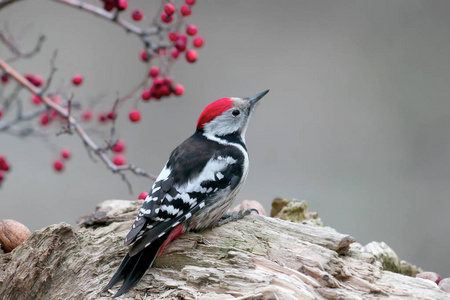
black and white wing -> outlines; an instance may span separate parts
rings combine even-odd
[[[129,251],[130,256],[137,254],[157,240],[167,235],[174,228],[186,220],[198,229],[211,226],[229,207],[234,197],[236,189],[243,180],[245,156],[239,149],[232,145],[226,146],[217,142],[206,139],[203,135],[196,133],[174,150],[164,168],[156,180],[137,217],[125,241],[125,245],[133,244]],[[200,219],[196,219],[196,213],[200,210],[204,210]],[[210,210],[215,214],[209,214],[206,210],[212,207],[216,208]]]

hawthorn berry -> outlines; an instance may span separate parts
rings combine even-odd
[[[148,62],[150,58],[150,56],[147,52],[147,49],[146,51],[145,49],[141,51],[140,56],[141,60],[145,62]]]
[[[39,86],[43,85],[44,81],[43,77],[39,75],[36,75],[34,78],[33,82],[32,83],[37,87],[41,87]]]
[[[181,84],[177,84],[176,86],[175,84],[174,93],[177,97],[178,96],[182,95],[184,92],[184,88]]]
[[[150,100],[151,96],[151,91],[149,90],[144,90],[141,95],[141,98],[145,101],[146,101]]]
[[[99,123],[104,123],[108,120],[107,115],[106,113],[101,113],[98,115],[98,119]]]
[[[72,81],[73,84],[77,86],[81,84],[83,81],[83,77],[81,75],[77,74],[78,75],[73,76]]]
[[[63,149],[61,152],[61,156],[63,159],[67,159],[71,157],[71,151],[68,149]]]
[[[168,36],[170,38],[168,39],[174,42],[176,41],[178,37],[178,33],[174,32],[170,32]]]
[[[49,124],[50,120],[50,119],[47,113],[43,112],[45,113],[42,113],[40,117],[40,121],[41,125],[45,126]]]
[[[7,171],[9,171],[10,168],[8,162],[7,162],[5,157],[1,156],[0,157],[0,170]]]
[[[126,10],[128,6],[128,4],[127,0],[118,0],[117,3],[117,9],[120,10]]]
[[[116,144],[112,147],[113,152],[118,153],[120,153],[124,151],[126,146],[124,141],[120,140],[118,140]]]
[[[180,53],[177,49],[173,49],[171,52],[171,56],[175,59],[176,59],[178,58]]]
[[[104,9],[107,11],[111,11],[115,8],[115,4],[113,3],[105,3],[104,5]]]
[[[196,61],[198,56],[196,50],[192,49],[187,51],[186,52],[186,58],[189,63],[192,63]]]
[[[120,154],[115,154],[113,158],[113,163],[118,166],[124,165],[126,163],[126,159],[125,156],[124,156]]]
[[[130,121],[135,122],[136,122],[140,121],[141,115],[139,111],[140,110],[132,110],[129,115],[129,117]]]
[[[188,6],[189,5],[183,5],[182,7],[181,5],[180,11],[183,16],[187,16],[191,15],[192,12]]]
[[[164,13],[161,14],[161,19],[164,23],[168,23],[172,22],[173,19],[173,15],[170,15],[164,12]]]
[[[143,12],[139,9],[135,9],[132,13],[132,18],[134,21],[138,21],[142,20],[143,16]]]
[[[37,95],[35,94],[33,95],[32,95],[31,99],[34,104],[37,105],[41,104],[42,103],[42,99]]]
[[[149,76],[154,78],[158,76],[159,72],[159,68],[157,67],[151,67],[149,72]]]
[[[184,2],[188,5],[194,5],[195,4],[195,0],[187,0]]]
[[[59,172],[63,170],[64,166],[63,162],[59,160],[55,160],[53,164],[53,166],[55,170],[55,171]]]
[[[87,121],[85,122],[91,121],[93,116],[93,112],[90,110],[84,110],[86,111],[82,112],[82,117],[83,121]]]
[[[8,74],[3,74],[1,77],[1,81],[4,85],[5,84],[9,81],[9,77]]]
[[[198,30],[196,25],[192,24],[191,24],[186,27],[186,33],[191,36],[193,36],[197,34]]]
[[[175,11],[176,10],[174,5],[171,3],[169,3],[165,5],[164,10],[167,15],[172,15]]]
[[[117,116],[117,114],[113,111],[111,111],[107,113],[107,118],[111,120],[115,119]]]
[[[148,195],[148,193],[144,192],[143,192],[139,195],[138,200],[145,200]]]
[[[194,37],[193,43],[194,47],[199,48],[203,46],[204,41],[202,37],[196,37],[195,39]]]

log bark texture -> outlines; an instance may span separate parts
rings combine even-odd
[[[188,233],[178,238],[170,244],[137,286],[119,299],[199,299],[204,300],[287,299],[450,299],[450,295],[440,290],[434,282],[386,271],[374,255],[364,251],[351,236],[312,226],[256,215],[250,215],[241,220],[216,228],[196,233]],[[78,230],[65,223],[54,225],[35,232],[26,242],[7,255],[0,251],[0,299],[6,300],[39,299],[109,299],[114,291],[99,293],[115,272],[127,250],[123,245],[123,240],[142,202],[136,201],[108,200],[99,204],[95,213],[82,219]]]

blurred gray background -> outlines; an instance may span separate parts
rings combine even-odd
[[[185,97],[138,104],[144,115],[140,124],[130,124],[126,115],[133,105],[131,100],[123,109],[118,121],[119,135],[128,142],[127,156],[130,161],[154,173],[160,171],[172,149],[193,133],[198,116],[206,104],[226,96],[249,96],[270,88],[270,92],[259,106],[247,132],[247,142],[251,158],[249,178],[238,199],[258,199],[268,209],[273,198],[277,196],[307,200],[312,211],[317,211],[325,224],[356,237],[359,242],[384,241],[394,249],[401,258],[446,277],[450,277],[450,218],[450,1],[423,0],[356,1],[338,0],[269,1],[265,0],[198,0],[189,22],[197,24],[205,43],[196,64],[176,63],[172,76],[186,87]],[[36,138],[20,139],[2,133],[0,137],[0,153],[8,157],[13,169],[0,189],[0,219],[13,218],[35,230],[50,224],[64,221],[73,224],[79,216],[92,212],[98,202],[108,199],[136,199],[139,193],[149,189],[151,181],[128,175],[135,192],[131,196],[125,184],[102,165],[92,163],[78,138],[68,136],[50,137],[48,143]],[[103,93],[108,96],[101,104],[108,110],[117,92],[124,94],[138,83],[147,69],[137,58],[142,46],[139,40],[119,27],[95,16],[48,0],[28,0],[12,5],[0,12],[0,25],[8,22],[12,32],[19,34],[28,28],[24,47],[31,47],[41,32],[48,36],[40,55],[31,60],[15,63],[14,67],[23,72],[31,71],[45,75],[50,71],[49,61],[54,50],[59,49],[55,84],[77,73],[86,75],[81,88],[72,88],[77,99],[87,101]],[[63,174],[55,174],[51,166],[59,147],[70,147],[74,153]],[[130,0],[130,10],[140,6],[148,16],[155,6],[149,1]],[[0,48],[3,57],[6,49]]]

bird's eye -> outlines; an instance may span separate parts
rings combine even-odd
[[[233,110],[232,115],[234,116],[238,116],[240,113],[240,111],[238,110]]]

